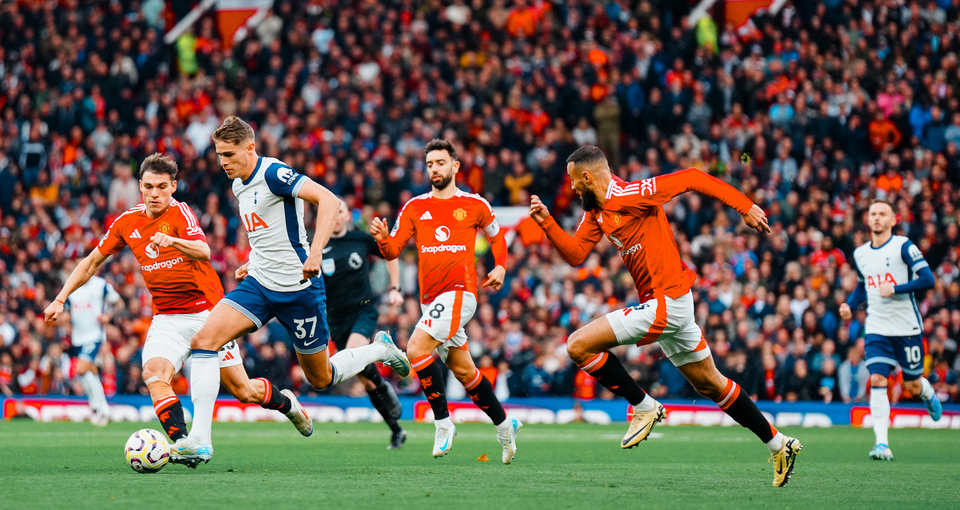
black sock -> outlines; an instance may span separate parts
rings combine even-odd
[[[605,351],[595,356],[579,367],[587,372],[601,384],[615,394],[624,398],[632,405],[638,405],[647,394],[632,378],[616,356]]]
[[[498,425],[506,420],[506,413],[501,403],[495,394],[492,384],[477,370],[474,381],[465,385],[465,388],[472,401],[492,419],[494,425]]]
[[[264,401],[260,403],[262,408],[277,410],[284,414],[288,413],[292,407],[292,403],[290,399],[281,393],[281,391],[277,388],[268,380],[264,378],[257,378],[265,384],[266,390]]]
[[[392,386],[381,378],[380,384],[374,390],[367,390],[368,395],[373,405],[393,432],[397,433],[403,430],[398,423],[402,410],[401,405]]]
[[[717,403],[726,413],[742,426],[749,429],[762,441],[766,443],[773,439],[777,431],[761,412],[746,392],[741,391],[739,385],[728,379],[727,386]]]
[[[161,424],[171,441],[175,442],[179,439],[188,436],[188,431],[185,421],[183,408],[180,400],[176,397],[168,397],[155,404],[155,409],[159,420]]]
[[[360,375],[371,381],[374,385],[379,387],[383,383],[383,379],[382,377],[377,369],[375,364],[370,364],[361,371],[358,375]]]
[[[425,355],[412,361],[419,378],[423,392],[429,403],[434,413],[435,420],[449,418],[449,411],[446,398],[443,379],[444,374],[438,363],[434,362],[432,355]]]

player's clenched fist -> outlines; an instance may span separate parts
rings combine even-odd
[[[235,274],[235,278],[238,280],[243,280],[248,274],[248,269],[249,261],[236,269]]]
[[[322,256],[311,253],[304,262],[303,271],[303,280],[309,280],[319,275],[320,268],[322,260]]]
[[[379,241],[386,240],[389,234],[386,222],[378,217],[376,217],[371,220],[370,231],[371,235],[373,235],[375,239]]]
[[[533,219],[538,223],[541,223],[549,218],[550,214],[546,206],[542,202],[537,195],[531,195],[531,201],[529,215]]]
[[[150,240],[152,244],[160,248],[164,248],[172,246],[174,238],[166,234],[160,233],[158,232],[152,236]]]
[[[852,319],[852,314],[851,309],[849,305],[844,303],[839,306],[839,315],[844,321],[848,321]]]

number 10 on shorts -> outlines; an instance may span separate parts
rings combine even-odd
[[[312,337],[315,335],[317,319],[318,317],[314,316],[304,319],[294,319],[294,323],[296,324],[296,330],[295,334],[298,339],[303,339],[307,336],[307,332],[304,326],[309,323],[310,329],[309,336]]]

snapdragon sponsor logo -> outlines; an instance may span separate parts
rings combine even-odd
[[[622,257],[626,257],[636,253],[642,249],[641,243],[638,243],[625,250],[620,250],[619,252]]]
[[[142,272],[150,272],[161,269],[169,269],[180,263],[184,260],[182,257],[177,257],[177,258],[164,261],[158,262],[152,264],[141,266]]]
[[[468,248],[464,245],[438,245],[436,246],[421,246],[421,253],[429,253],[433,254],[445,252],[456,253],[461,252],[465,252]]]

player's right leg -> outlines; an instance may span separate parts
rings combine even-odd
[[[142,353],[142,377],[149,391],[158,418],[165,431],[173,443],[187,436],[188,431],[181,402],[172,389],[171,382],[174,374],[179,371],[189,354],[189,336],[180,331],[184,321],[177,320],[183,315],[156,315],[149,329]]]
[[[621,444],[621,448],[631,448],[647,438],[655,425],[665,417],[664,407],[644,391],[629,374],[614,354],[607,352],[611,349],[624,344],[635,343],[646,336],[641,333],[625,329],[619,315],[627,317],[634,315],[637,319],[641,314],[645,317],[633,322],[637,327],[650,329],[651,325],[655,319],[655,309],[652,314],[649,304],[615,311],[593,321],[569,336],[567,347],[568,355],[580,368],[593,376],[601,384],[613,393],[626,399],[634,407],[634,415]]]
[[[212,457],[212,426],[213,412],[220,385],[220,358],[218,354],[219,349],[229,342],[258,328],[262,324],[257,324],[246,314],[234,307],[235,301],[229,301],[225,298],[216,305],[197,333],[193,335],[191,343],[191,395],[194,406],[194,417],[193,426],[188,437],[177,442],[172,449],[172,456],[188,459],[197,459],[207,461]],[[253,306],[249,303],[245,303],[251,308],[243,308],[248,312]]]
[[[79,347],[77,357],[77,374],[88,400],[90,406],[94,413],[90,420],[93,425],[104,426],[109,422],[109,408],[95,361],[100,348],[101,342],[92,342]]]
[[[865,337],[865,355],[867,368],[870,373],[870,397],[869,404],[875,437],[875,446],[869,453],[870,457],[876,460],[891,460],[893,456],[889,445],[888,432],[890,420],[890,404],[887,392],[887,379],[896,362],[896,356],[892,339],[884,336],[868,333]]]
[[[452,448],[453,439],[456,435],[456,428],[450,418],[445,391],[443,370],[433,357],[432,352],[442,344],[418,324],[411,336],[407,346],[407,352],[413,368],[417,373],[424,394],[433,411],[436,431],[433,452],[435,459],[448,454]]]

